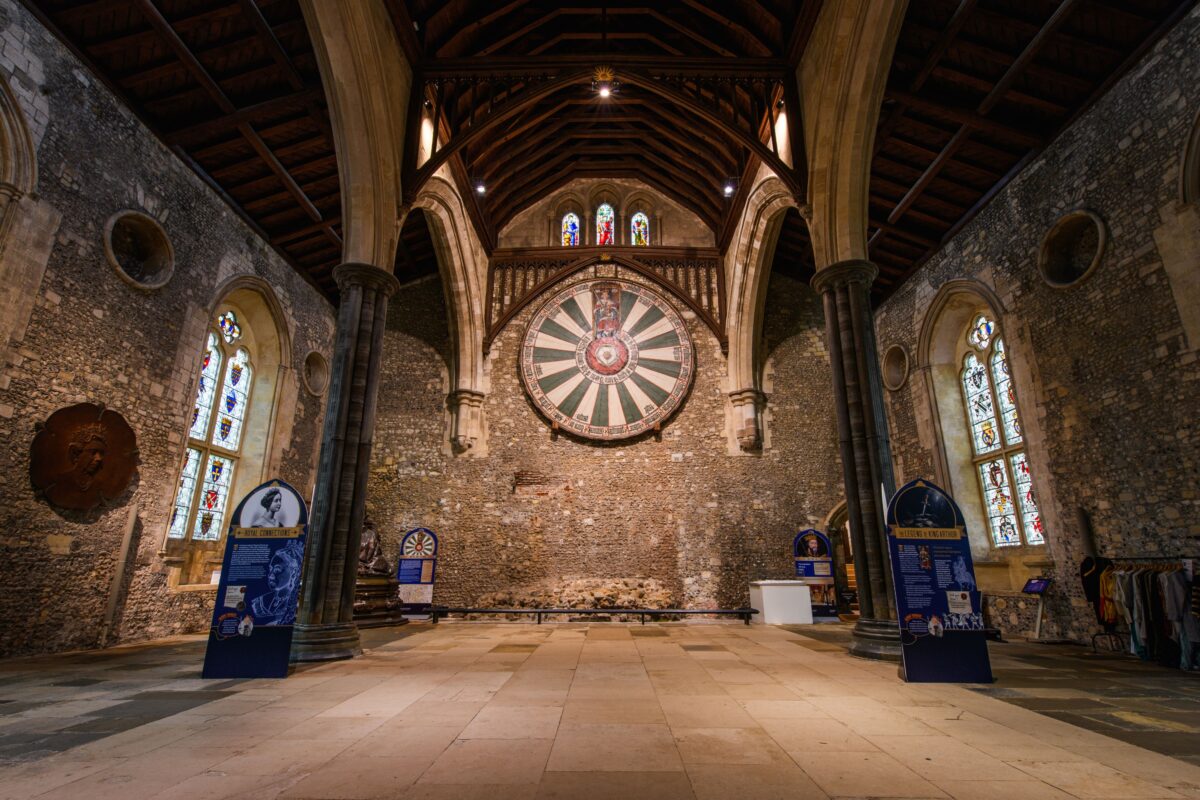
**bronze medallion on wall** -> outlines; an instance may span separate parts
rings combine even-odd
[[[526,389],[541,413],[564,430],[588,439],[613,440],[636,436],[660,425],[680,407],[690,388],[694,372],[693,345],[682,318],[661,294],[637,284],[619,280],[594,280],[574,284],[553,295],[534,315],[525,334],[519,368]]]
[[[120,414],[91,403],[81,403],[55,411],[39,429],[31,445],[30,458],[30,478],[33,486],[51,505],[70,510],[90,510],[121,495],[130,484],[136,468],[138,453],[134,431]]]

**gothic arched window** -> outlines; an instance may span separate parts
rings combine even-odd
[[[630,243],[635,246],[648,246],[650,243],[650,222],[648,216],[643,212],[638,212],[633,215],[630,225]]]
[[[217,317],[214,328],[208,332],[205,350],[201,361],[198,388],[190,419],[187,447],[168,530],[168,539],[198,542],[216,541],[221,538],[246,423],[253,375],[250,353],[240,342],[243,329],[231,309]]]
[[[580,219],[575,213],[568,213],[563,216],[561,226],[562,245],[569,247],[579,246]]]
[[[994,321],[983,314],[975,315],[967,334],[968,351],[964,358],[960,379],[970,435],[975,473],[978,479],[989,530],[995,547],[1045,544],[1042,520],[1034,492],[1005,345]]]
[[[615,245],[615,215],[612,206],[607,203],[603,203],[597,208],[596,217],[596,242],[598,246]]]

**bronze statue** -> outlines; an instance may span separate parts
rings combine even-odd
[[[364,521],[360,545],[358,571],[359,575],[378,575],[391,576],[391,566],[384,555],[381,543],[372,521],[368,519]]]
[[[120,414],[91,403],[83,403],[57,410],[40,426],[31,446],[30,463],[31,484],[52,504],[65,509],[89,510],[120,496],[128,486],[136,469],[137,453],[135,434]]]

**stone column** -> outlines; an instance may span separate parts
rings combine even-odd
[[[346,658],[361,654],[358,631],[353,621],[353,607],[361,533],[374,428],[382,346],[388,300],[398,287],[397,279],[385,270],[363,263],[344,263],[333,272],[341,293],[334,355],[315,491],[311,510],[299,612],[292,645],[292,661],[316,661]]]
[[[868,290],[877,274],[877,268],[866,260],[847,260],[819,270],[812,281],[813,289],[822,295],[834,385],[834,394],[849,527],[854,546],[854,558],[861,616],[855,630],[850,653],[864,657],[889,660],[900,660],[900,645],[885,530],[885,513],[880,486],[890,496],[895,490],[889,441],[883,408],[881,380]]]

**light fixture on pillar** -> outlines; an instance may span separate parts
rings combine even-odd
[[[592,82],[592,89],[601,99],[606,99],[618,93],[620,88],[620,83],[615,78],[614,70],[610,67],[602,66],[596,68]]]

